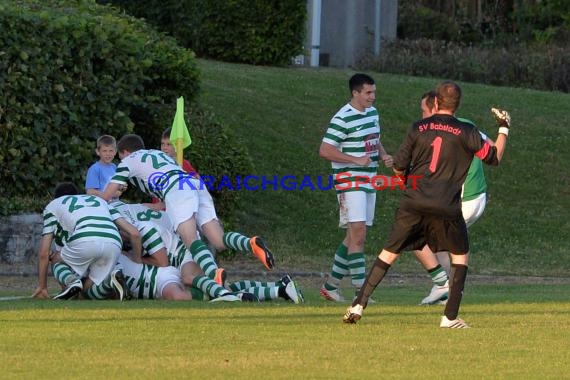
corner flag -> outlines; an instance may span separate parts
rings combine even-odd
[[[176,111],[171,130],[170,139],[171,144],[175,146],[177,156],[176,160],[179,165],[182,166],[183,158],[183,150],[191,144],[191,138],[188,129],[184,120],[184,98],[180,96],[177,100],[177,106]]]

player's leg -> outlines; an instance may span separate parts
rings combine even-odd
[[[238,251],[251,253],[259,259],[268,270],[272,269],[274,265],[274,258],[272,253],[261,238],[257,237],[250,238],[236,232],[232,232],[224,233],[223,229],[216,214],[212,198],[207,192],[200,192],[200,204],[197,216],[197,221],[201,231],[210,245],[214,247],[217,252],[221,252],[229,248]]]
[[[450,286],[448,299],[440,325],[440,327],[449,328],[465,328],[469,327],[462,319],[458,318],[459,311],[468,270],[469,256],[469,247],[466,224],[463,218],[459,217],[454,221],[446,223],[441,230],[441,235],[440,239],[446,239],[446,245],[452,249],[451,257],[452,265],[452,269],[450,277]]]
[[[383,279],[391,266],[398,259],[398,254],[383,249],[376,259],[365,280],[363,286],[358,293],[351,305],[347,310],[343,318],[343,322],[348,323],[356,323],[361,319],[363,310],[366,306],[371,295],[376,288]]]
[[[269,282],[265,281],[239,280],[241,281],[236,281],[229,284],[228,288],[233,291],[236,292],[256,287],[278,287],[283,283],[280,281],[273,281]]]
[[[192,287],[199,289],[211,299],[221,298],[226,301],[238,301],[241,299],[203,274],[199,266],[195,262],[186,260],[181,266],[180,270],[182,278],[182,281],[185,286]]]
[[[416,258],[428,273],[433,283],[431,291],[420,303],[422,305],[431,305],[447,299],[449,290],[448,275],[444,269],[437,260],[436,256],[426,244],[421,250],[415,250],[413,251]]]
[[[349,215],[349,226],[348,231],[349,235],[348,248],[348,264],[351,277],[351,282],[355,290],[356,295],[363,285],[366,274],[366,267],[364,251],[364,245],[366,240],[367,228],[373,225],[376,200],[376,192],[371,193],[359,191],[353,192],[347,194],[347,204]],[[368,302],[376,302],[369,298]]]
[[[65,300],[73,298],[83,291],[83,284],[79,275],[77,275],[69,265],[62,261],[57,262],[53,262],[52,267],[52,272],[54,277],[62,287],[62,291],[53,297],[55,299]]]
[[[345,276],[349,274],[348,259],[348,240],[349,242],[348,226],[349,222],[348,217],[348,210],[346,204],[346,193],[336,194],[339,206],[339,227],[345,229],[346,229],[346,235],[342,243],[338,246],[334,256],[332,268],[330,274],[320,290],[320,295],[324,298],[331,301],[341,302],[345,301],[340,292],[340,283]]]
[[[304,302],[304,298],[299,286],[289,275],[285,275],[280,281],[274,282],[264,282],[244,280],[230,284],[230,289],[234,292],[238,292],[245,291],[254,294],[260,301],[273,300],[280,298],[291,301],[296,304]]]
[[[379,254],[365,279],[364,284],[343,317],[343,322],[348,323],[355,323],[361,319],[363,310],[367,305],[369,299],[372,293],[385,276],[387,272],[398,257],[400,252],[412,242],[418,242],[422,241],[424,228],[422,228],[423,218],[419,215],[398,208],[389,238],[384,248]]]
[[[320,295],[327,300],[332,301],[341,302],[345,300],[340,293],[340,283],[345,276],[349,274],[348,259],[348,249],[346,243],[349,237],[345,237],[345,240],[338,246],[334,257],[331,271],[329,277],[321,288]]]
[[[223,287],[226,279],[226,273],[224,269],[219,267],[218,266],[211,252],[206,244],[201,240],[195,240],[190,247],[191,258],[202,270],[206,276],[215,281]]]
[[[158,268],[156,279],[156,293],[158,298],[166,300],[183,301],[188,301],[193,299],[191,293],[186,290],[182,282],[180,271],[176,268],[170,266],[168,267],[164,267]]]

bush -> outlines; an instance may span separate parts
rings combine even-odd
[[[366,56],[358,64],[359,69],[407,75],[435,77],[494,85],[531,88],[543,90],[568,92],[570,88],[570,48],[551,46],[518,44],[508,48],[487,48],[463,45],[449,42],[424,39],[416,40],[399,40],[386,44],[383,48],[381,57]]]
[[[193,53],[177,45],[174,39],[157,32],[140,21],[89,1],[69,0],[6,0],[0,4],[0,88],[0,193],[2,197],[0,211],[3,215],[36,207],[34,202],[20,201],[19,196],[44,199],[57,183],[64,180],[83,185],[87,168],[94,160],[95,139],[102,134],[110,134],[118,137],[131,132],[140,133],[147,141],[159,141],[166,120],[173,120],[177,96],[184,96],[187,103],[193,104],[199,91],[198,71]],[[211,118],[204,117],[204,129],[216,124]],[[209,135],[203,134],[207,145],[221,144],[218,140],[208,143]],[[222,145],[219,149],[232,149]]]
[[[121,7],[134,16],[144,18],[159,29],[172,35],[183,45],[193,50],[198,56],[225,61],[261,65],[288,65],[292,57],[303,53],[306,16],[306,0],[243,0],[223,1],[201,0],[186,1],[170,0],[97,0],[102,4],[113,4]]]

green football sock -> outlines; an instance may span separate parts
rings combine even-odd
[[[447,282],[448,278],[447,274],[441,265],[438,264],[437,266],[429,270],[428,271],[433,283],[439,286],[443,286]]]
[[[247,237],[239,233],[235,232],[228,232],[223,234],[223,239],[224,245],[228,248],[238,251],[251,253],[253,252],[251,248],[250,242],[250,238]]]
[[[52,265],[52,271],[54,278],[62,285],[67,286],[81,278],[77,275],[69,265],[64,262],[57,262]]]
[[[94,284],[88,289],[84,293],[86,298],[98,300],[102,300],[110,298],[114,294],[114,289],[111,283],[111,275],[110,275],[98,285]]]
[[[347,275],[349,274],[348,249],[345,245],[341,243],[337,249],[334,259],[333,264],[329,278],[325,284],[325,288],[328,290],[336,290],[340,285],[341,280]]]
[[[191,244],[190,249],[194,260],[208,277],[212,280],[214,278],[216,269],[218,269],[218,267],[211,252],[203,241],[197,240]]]
[[[192,287],[199,289],[205,294],[207,294],[211,299],[216,298],[229,293],[229,291],[216,283],[211,279],[205,276],[196,276],[192,282]]]
[[[348,261],[349,271],[351,275],[351,283],[356,289],[360,289],[362,287],[366,273],[364,252],[357,252],[348,254]]]

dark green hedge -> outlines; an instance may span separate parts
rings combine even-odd
[[[144,18],[161,30],[173,35],[183,45],[193,50],[200,57],[226,61],[262,65],[282,65],[289,64],[292,57],[303,53],[307,0],[234,0],[230,1],[204,0],[183,1],[175,0],[97,0],[103,4],[113,4],[121,7],[134,16]]]
[[[118,13],[110,8],[96,5],[94,1],[26,0],[4,0],[0,5],[0,127],[0,214],[4,215],[36,208],[27,198],[46,199],[57,182],[69,179],[83,186],[87,168],[96,159],[94,155],[95,139],[102,134],[110,134],[118,137],[133,131],[142,135],[149,145],[160,140],[161,131],[171,123],[175,110],[177,97],[184,95],[188,109],[194,105],[199,89],[199,76],[193,53],[179,46],[173,38],[157,32],[139,20]],[[224,134],[211,117],[196,115],[196,124],[205,130],[215,129]],[[217,137],[204,133],[196,146],[222,144]],[[213,166],[227,167],[227,156],[222,156]],[[230,152],[235,142],[216,148]],[[205,149],[199,152],[206,156],[210,153]],[[240,156],[239,163],[248,159]],[[247,168],[234,168],[240,172]]]
[[[377,57],[371,55],[363,58],[358,65],[359,69],[398,74],[442,78],[493,85],[533,88],[541,90],[570,92],[570,48],[566,47],[522,44],[513,45],[508,48],[467,46],[461,44],[435,40],[419,39],[417,40],[399,40],[383,45],[381,56]]]

